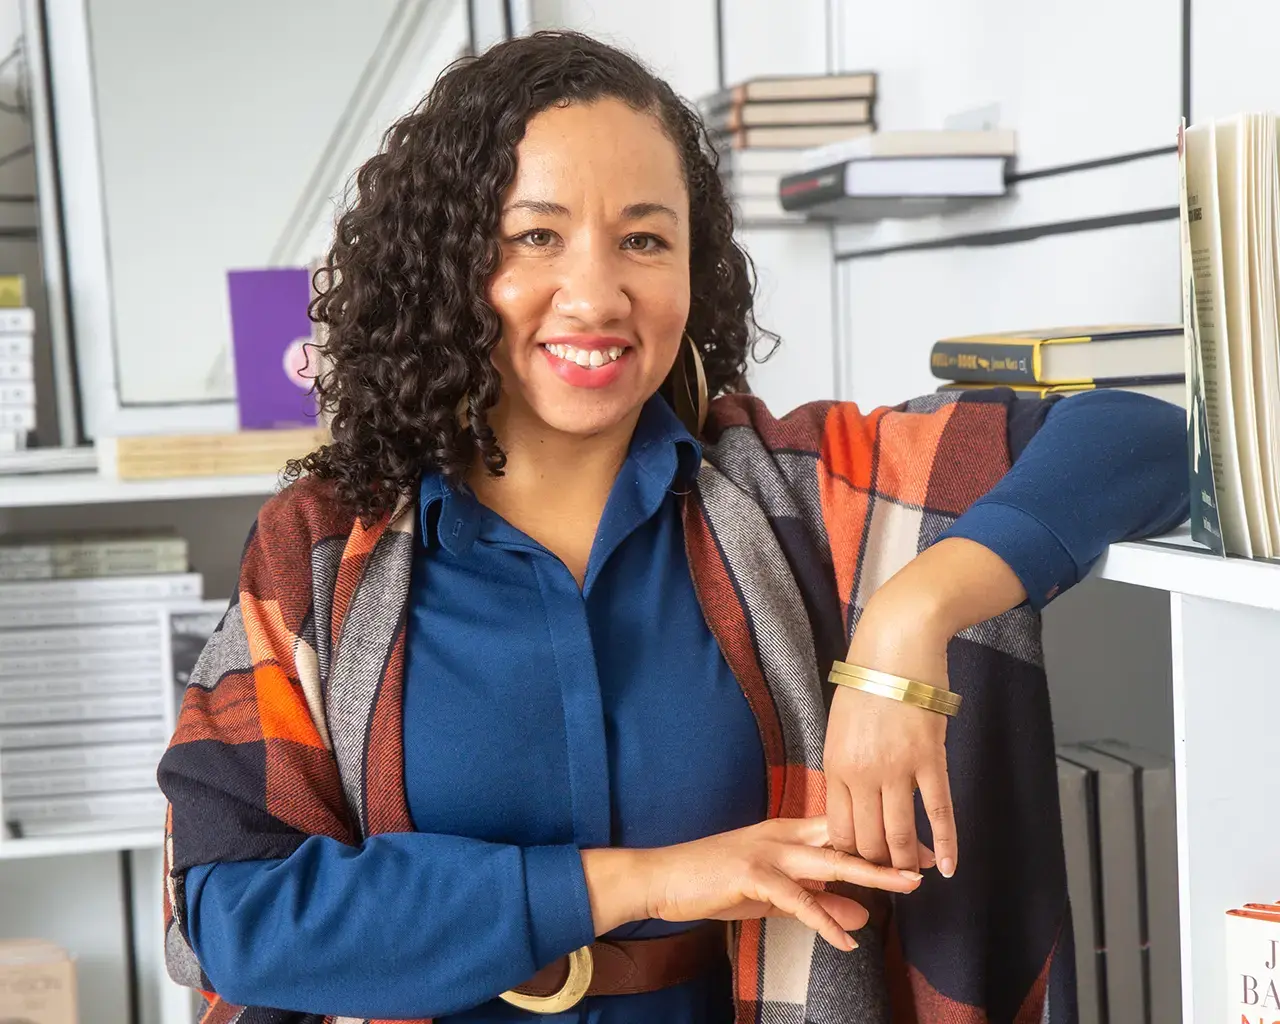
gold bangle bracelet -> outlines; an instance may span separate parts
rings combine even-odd
[[[892,699],[951,717],[957,714],[962,702],[962,698],[948,690],[898,676],[847,664],[838,661],[833,664],[829,682]]]

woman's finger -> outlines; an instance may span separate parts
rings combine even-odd
[[[918,853],[920,869],[925,870],[930,869],[936,866],[936,858],[932,850],[921,841],[918,845]]]
[[[888,846],[885,837],[883,814],[883,799],[879,787],[871,788],[859,788],[852,791],[854,828],[857,852],[862,858],[877,864],[889,865],[890,861]]]
[[[918,841],[915,824],[914,791],[910,783],[905,781],[887,786],[882,790],[884,834],[890,860],[894,867],[916,871],[919,867]]]
[[[815,892],[806,889],[781,871],[775,871],[763,893],[772,904],[819,934],[835,948],[848,951],[856,948],[856,944],[830,913],[825,908]]]
[[[827,829],[830,845],[843,852],[853,853],[857,851],[852,798],[848,788],[842,781],[833,775],[828,775],[826,796],[827,812]]]
[[[837,894],[823,891],[815,893],[815,897],[825,910],[846,932],[859,930],[866,926],[869,919],[869,913],[865,907],[855,900]]]
[[[956,827],[949,783],[945,762],[918,773],[917,779],[924,807],[933,835],[933,849],[939,871],[945,878],[954,875],[958,861],[958,845]]]
[[[920,873],[870,863],[857,856],[840,852],[832,848],[816,848],[800,845],[781,846],[774,863],[776,867],[796,881],[831,882],[840,881],[862,886],[896,892],[911,892],[920,884]]]

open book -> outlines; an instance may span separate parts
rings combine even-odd
[[[1277,302],[1280,295],[1280,173],[1277,166],[1277,119],[1275,114],[1241,114],[1189,127],[1184,122],[1180,134],[1183,305],[1186,346],[1193,537],[1219,553],[1266,558],[1280,558],[1280,325]]]

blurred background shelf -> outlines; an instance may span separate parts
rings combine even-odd
[[[162,833],[155,829],[136,829],[66,836],[0,840],[0,861],[44,858],[161,848],[163,838]]]
[[[0,508],[18,508],[185,500],[243,496],[269,496],[277,490],[280,481],[277,475],[219,476],[179,478],[148,481],[123,481],[92,472],[72,472],[5,476],[0,478]]]

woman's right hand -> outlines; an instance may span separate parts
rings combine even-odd
[[[744,828],[677,845],[647,850],[603,849],[582,851],[596,934],[604,934],[625,923],[643,919],[661,919],[669,922],[754,919],[769,916],[791,916],[820,934],[835,947],[847,951],[857,946],[847,933],[865,926],[869,913],[856,900],[808,887],[803,883],[843,882],[900,893],[912,892],[921,882],[918,873],[880,866],[830,847],[825,816],[800,819],[772,819]]]

